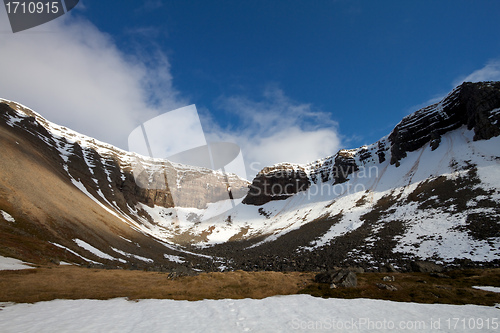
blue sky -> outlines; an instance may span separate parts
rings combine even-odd
[[[157,45],[168,55],[175,86],[199,106],[203,105],[218,115],[221,110],[216,102],[219,96],[243,95],[254,100],[262,100],[262,92],[269,85],[277,86],[296,101],[311,103],[316,107],[331,114],[341,127],[341,132],[347,136],[356,136],[369,142],[376,140],[387,132],[412,106],[448,92],[456,79],[469,74],[500,54],[500,38],[498,34],[498,17],[500,13],[500,3],[495,1],[270,1],[149,1],[139,8],[134,3],[119,5],[112,1],[88,3],[88,18],[104,31],[112,33],[123,47],[130,47],[130,40],[144,39]],[[102,15],[117,10],[120,15]]]
[[[0,84],[0,97],[14,99],[35,109],[51,120],[126,149],[127,133],[150,117],[189,104],[195,104],[201,114],[204,127],[216,139],[235,141],[242,147],[245,157],[263,166],[281,161],[304,162],[334,154],[338,148],[350,148],[372,143],[388,133],[407,114],[447,93],[464,79],[483,80],[500,80],[500,38],[498,34],[499,1],[450,1],[354,1],[340,0],[234,1],[186,0],[112,1],[82,0],[70,14],[24,33],[9,34],[3,12],[0,38],[5,46],[0,52],[1,59],[11,59],[10,66],[4,60],[0,66],[4,73],[15,70],[21,81]],[[65,57],[52,64],[40,60],[41,57]],[[76,95],[66,84],[79,79]],[[48,76],[56,89],[64,98],[46,87]],[[44,78],[33,79],[34,70],[48,74]]]

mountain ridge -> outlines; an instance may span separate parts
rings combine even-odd
[[[298,164],[282,163],[264,168],[255,178],[248,195],[244,202],[248,204],[261,204],[273,200],[286,198],[302,190],[306,190],[311,182],[316,183],[319,177],[324,182],[334,178],[336,183],[341,183],[346,181],[348,175],[358,170],[359,162],[372,158],[376,155],[380,164],[387,158],[391,159],[389,163],[399,165],[399,160],[405,157],[407,152],[412,152],[430,141],[432,149],[437,149],[442,135],[461,126],[466,125],[469,130],[475,130],[474,140],[486,140],[492,137],[500,135],[500,129],[496,125],[500,119],[500,96],[498,92],[500,88],[500,82],[486,82],[476,83],[464,82],[447,95],[441,101],[421,109],[404,117],[394,128],[390,134],[370,145],[352,149],[342,149],[334,155],[303,165]],[[287,188],[291,193],[274,193],[270,196],[251,199],[250,196],[255,196],[255,192],[263,193],[269,193],[268,184],[279,182],[279,178],[287,178],[290,172],[292,181],[298,181],[301,186],[297,188]],[[310,182],[305,182],[308,177]],[[496,90],[497,94],[491,92]],[[492,110],[492,114],[487,113]]]
[[[497,265],[500,259],[499,210],[496,204],[500,199],[499,158],[495,145],[500,144],[500,82],[463,83],[441,101],[405,117],[389,134],[373,144],[353,149],[344,149],[329,157],[304,165],[284,163],[264,168],[250,183],[234,177],[231,186],[242,203],[232,208],[222,199],[227,192],[225,185],[213,187],[221,194],[212,203],[199,205],[195,199],[187,198],[182,207],[174,207],[169,187],[162,190],[140,188],[135,181],[130,154],[46,121],[43,117],[14,102],[0,102],[0,137],[12,159],[24,160],[23,165],[43,166],[43,175],[65,190],[53,192],[55,199],[45,198],[46,206],[38,203],[36,209],[21,199],[29,196],[29,185],[40,194],[51,184],[38,184],[34,180],[19,184],[13,180],[21,178],[14,162],[1,164],[10,174],[0,179],[0,209],[23,223],[3,221],[0,225],[4,237],[26,242],[26,238],[14,235],[23,233],[39,242],[40,248],[22,250],[22,245],[9,241],[9,246],[0,247],[0,254],[33,260],[33,253],[50,252],[52,257],[79,263],[158,269],[180,266],[204,270],[231,269],[317,270],[337,265],[357,265],[373,269],[389,263],[405,269],[413,259],[432,259],[451,265],[462,265],[466,262],[481,265]],[[158,160],[139,159],[144,167],[188,174],[201,170]],[[209,181],[216,185],[220,180],[215,172],[206,169],[207,178],[198,177],[192,191]],[[75,211],[66,211],[57,200],[68,203]],[[154,183],[155,171],[148,172],[146,178]],[[35,218],[34,210],[46,217]],[[74,203],[86,201],[81,209]],[[35,204],[42,199],[30,197]],[[27,145],[16,144],[22,138]],[[42,235],[32,231],[35,225]]]

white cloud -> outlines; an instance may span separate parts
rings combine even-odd
[[[222,97],[219,102],[221,108],[238,117],[241,122],[239,127],[222,130],[218,128],[210,139],[228,140],[239,144],[243,152],[247,167],[247,173],[250,178],[263,168],[281,162],[306,163],[335,154],[340,147],[341,141],[336,122],[332,120],[329,114],[314,109],[312,105],[298,103],[285,96],[282,90],[275,88],[267,88],[261,101],[254,101],[242,96]]]
[[[39,27],[15,34],[11,33],[5,12],[0,10],[0,74],[0,97],[16,101],[30,107],[51,121],[127,150],[127,137],[136,126],[160,114],[190,104],[181,98],[179,92],[174,88],[168,59],[161,51],[126,54],[119,50],[112,38],[99,30],[89,22],[69,14]],[[221,128],[214,119],[211,123],[211,136],[223,141],[231,141],[240,144],[246,161],[248,177],[252,176],[263,167],[282,162],[306,163],[336,153],[341,142],[337,129],[337,123],[332,121],[329,114],[317,110],[311,105],[292,101],[279,88],[271,87],[265,90],[261,101],[256,101],[240,96],[224,97],[219,99],[219,106],[242,122],[234,128]]]
[[[82,133],[126,149],[127,138],[132,129],[144,121],[160,113],[188,104],[180,99],[178,93],[172,86],[172,79],[167,58],[159,51],[151,55],[138,54],[133,56],[127,55],[119,50],[112,39],[89,22],[67,14],[60,18],[36,28],[15,34],[11,33],[5,11],[0,10],[0,64],[0,97],[16,101],[30,107],[51,121],[71,128]]]
[[[293,127],[289,128],[284,128],[277,132],[269,136],[260,138],[256,137],[245,138],[247,140],[243,148],[247,160],[250,166],[249,175],[266,166],[281,162],[303,163],[312,161],[332,155],[337,152],[340,147],[340,140],[338,135],[334,130],[328,129],[324,129],[313,131],[304,130],[299,127]],[[252,167],[252,162],[258,162]]]

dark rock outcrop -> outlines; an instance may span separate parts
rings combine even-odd
[[[254,179],[249,191],[243,202],[244,204],[257,205],[261,205],[273,200],[280,200],[285,199],[295,194],[308,189],[310,185],[310,181],[304,169],[290,164],[281,164],[271,167],[264,168]]]
[[[433,150],[439,146],[441,136],[445,133],[465,125],[469,130],[473,129],[475,133],[474,140],[485,140],[500,135],[500,112],[496,109],[500,108],[500,82],[483,82],[475,83],[465,82],[456,88],[440,102],[421,109],[403,119],[393,130],[389,136],[389,140],[392,144],[391,151],[391,164],[398,165],[398,161],[405,157],[407,153],[419,149],[429,141]]]
[[[348,180],[348,176],[354,172],[359,170],[351,150],[341,150],[336,155],[304,166],[288,164],[281,164],[265,168],[257,174],[252,183],[249,191],[243,202],[244,204],[261,205],[274,200],[283,200],[293,195],[306,190],[314,183],[332,181],[332,185],[344,183]],[[365,152],[370,156],[370,152]]]
[[[394,286],[389,284],[377,283],[376,282],[376,286],[380,289],[391,291],[397,291],[398,289]]]

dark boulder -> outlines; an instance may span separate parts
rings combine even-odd
[[[380,289],[392,291],[397,291],[398,289],[394,286],[389,284],[377,283],[376,286]]]
[[[413,261],[415,262],[411,262],[410,267],[411,265],[411,270],[415,272],[430,273],[438,273],[443,272],[444,268],[442,266],[432,262],[428,261]]]
[[[321,283],[325,283],[330,284],[332,288],[339,287],[343,287],[347,288],[352,287],[357,287],[357,278],[356,273],[351,270],[347,269],[342,269],[340,270],[336,270],[324,272],[320,273],[315,276],[315,282]]]

